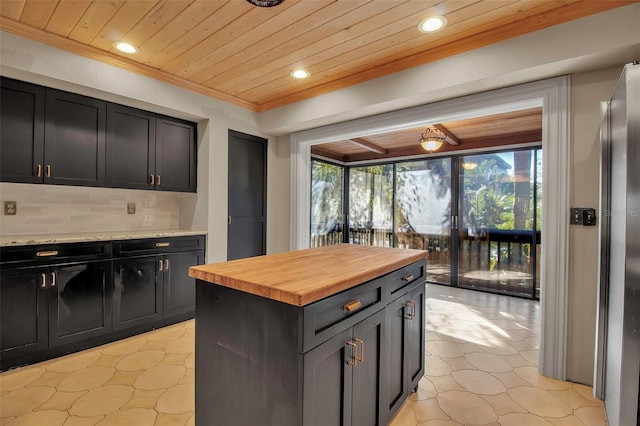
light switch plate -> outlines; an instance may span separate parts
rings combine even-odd
[[[571,208],[570,211],[570,224],[581,225],[582,225],[583,217],[583,208]]]
[[[5,201],[4,204],[4,214],[7,215],[16,215],[17,213],[17,202],[15,201]]]
[[[136,208],[136,204],[133,202],[129,202],[131,203],[127,203],[127,213],[130,214],[135,214]]]

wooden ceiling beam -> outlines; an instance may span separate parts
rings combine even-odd
[[[432,154],[439,154],[451,152],[491,148],[499,148],[503,146],[514,145],[529,143],[541,142],[542,133],[541,129],[536,131],[526,132],[507,135],[464,139],[460,145],[452,145],[446,144]],[[430,157],[429,155],[417,142],[415,146],[406,147],[390,150],[384,155],[366,152],[344,155],[342,161],[347,163],[358,161],[369,161],[387,159],[392,160],[399,157],[420,156]]]
[[[311,148],[311,156],[317,156],[335,160],[341,162],[345,162],[347,156],[340,154],[336,153],[332,151],[328,150],[322,148],[317,145],[313,145]]]
[[[447,138],[446,142],[452,145],[459,145],[460,141],[456,135],[451,132],[448,128],[441,124],[435,124],[432,126],[439,130],[446,135],[448,139]]]
[[[381,155],[384,155],[388,153],[388,150],[362,138],[355,138],[351,139],[346,140],[358,145],[368,150]]]

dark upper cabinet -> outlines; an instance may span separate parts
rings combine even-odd
[[[196,157],[195,128],[192,123],[166,117],[158,116],[156,123],[156,152],[155,159],[156,189],[166,191],[196,192]]]
[[[8,182],[39,183],[86,186],[102,186],[133,189],[151,189],[181,192],[196,192],[197,159],[196,128],[193,123],[84,96],[1,77],[0,122],[0,180]]]
[[[45,88],[2,77],[0,81],[1,90],[0,105],[0,180],[5,181],[24,183],[38,183],[43,181],[44,131]]]
[[[155,170],[155,164],[156,114],[115,104],[108,104],[107,109],[106,179],[107,186],[134,189],[153,189],[155,185]]]
[[[190,123],[115,104],[109,104],[107,121],[108,125],[107,136],[107,186],[136,189],[151,189],[180,192],[196,192],[196,161],[195,126]]]
[[[105,186],[105,144],[106,122],[106,102],[99,100],[52,89],[46,89],[44,163],[44,179],[45,183],[87,186]]]

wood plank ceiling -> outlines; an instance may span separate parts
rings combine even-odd
[[[161,80],[257,111],[265,111],[530,32],[628,4],[634,1],[595,0],[287,0],[274,8],[260,8],[239,0],[1,0],[0,5],[0,29]],[[417,23],[429,15],[444,15],[449,24],[439,32],[425,35],[417,30]],[[125,41],[139,48],[138,54],[124,54],[112,47],[115,41]],[[312,74],[307,80],[295,80],[289,74],[295,68],[304,68]]]
[[[447,135],[446,142],[434,154],[439,154],[448,152],[476,150],[485,148],[528,143],[540,143],[542,139],[542,107],[445,123],[433,123],[432,127],[437,127]],[[368,161],[410,156],[424,156],[428,154],[421,146],[419,142],[420,136],[428,126],[418,127],[382,134],[370,135],[345,141],[338,141],[312,146],[312,154],[332,160],[336,160],[346,163],[357,161]]]

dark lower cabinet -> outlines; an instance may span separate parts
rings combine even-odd
[[[386,309],[386,333],[388,352],[387,368],[385,374],[386,391],[384,396],[383,405],[386,420],[390,419],[400,407],[411,391],[415,389],[424,371],[424,340],[425,308],[424,303],[425,287],[422,285],[412,290],[388,305]]]
[[[107,261],[97,261],[51,267],[48,279],[50,296],[49,309],[49,343],[51,347],[80,341],[105,334],[112,330],[111,267],[111,260]]]
[[[122,258],[114,260],[114,328],[121,329],[154,322],[177,315],[195,313],[195,287],[194,280],[187,275],[189,267],[204,263],[204,251],[188,251],[158,255]]]
[[[162,277],[164,265],[161,256],[144,256],[140,257],[124,258],[114,260],[114,310],[113,323],[116,330],[154,322],[162,319]]]
[[[420,279],[391,295],[400,280],[425,262],[416,262],[393,272],[305,306],[295,306],[200,280],[196,281],[196,371],[196,426],[252,426],[258,424],[266,426],[379,426],[387,424],[397,409],[417,384],[424,371],[424,281]],[[246,409],[246,400],[255,401],[250,410]]]
[[[335,425],[354,426],[374,426],[382,424],[379,417],[379,408],[381,397],[382,348],[383,336],[384,311],[379,311],[366,319],[323,343],[304,355],[304,380],[303,424],[311,426]]]
[[[165,255],[163,262],[165,267],[164,273],[163,296],[163,316],[167,317],[195,312],[195,280],[189,277],[188,271],[191,266],[200,265],[204,263],[204,251],[188,251],[186,252],[178,252]]]
[[[135,240],[4,247],[0,248],[0,370],[40,361],[115,340],[193,317],[195,312],[195,280],[188,275],[189,267],[204,263],[204,235]],[[112,247],[117,247],[117,253],[113,252]]]
[[[0,343],[2,358],[12,358],[68,343],[76,342],[107,333],[111,330],[111,291],[110,287],[111,261],[95,261],[45,267],[33,267],[10,269],[0,269],[1,331]]]
[[[36,351],[48,348],[48,291],[47,280],[48,268],[32,268],[0,269],[0,359],[18,357]]]

